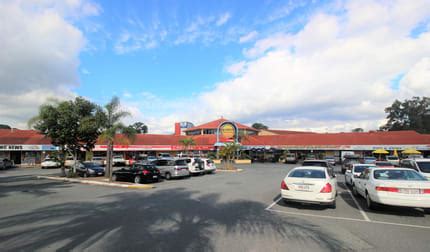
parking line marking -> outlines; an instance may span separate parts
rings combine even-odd
[[[350,190],[348,189],[347,190],[349,194],[352,198],[356,206],[358,207],[359,211],[365,220],[365,221],[370,222],[371,222],[371,221],[365,212],[361,207]],[[348,188],[346,184],[345,182],[344,185]]]
[[[341,220],[352,221],[368,223],[376,224],[391,225],[397,226],[408,227],[426,229],[430,229],[430,226],[425,226],[406,224],[397,223],[378,221],[368,221],[361,219],[350,218],[344,217],[338,217],[322,215],[307,214],[305,213],[290,212],[273,209],[266,209],[267,211],[274,212],[282,213],[291,215],[295,215],[320,218],[328,219]]]
[[[270,210],[270,208],[271,208],[276,204],[282,199],[282,196],[279,196],[279,199],[276,200],[267,207],[266,206],[265,210]]]

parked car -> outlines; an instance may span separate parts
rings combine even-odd
[[[153,161],[151,164],[155,165],[160,171],[161,177],[162,175],[165,179],[169,180],[173,178],[185,177],[189,177],[190,176],[190,172],[189,172],[187,163],[186,163],[185,159],[180,159],[176,160],[172,159],[160,159]]]
[[[426,178],[430,180],[430,159],[405,159],[401,161],[401,167],[404,167],[413,169],[425,176]]]
[[[205,173],[209,174],[214,173],[215,173],[217,168],[213,160],[205,158],[201,158],[201,161],[202,159],[204,165],[204,169]]]
[[[314,167],[296,167],[290,171],[281,183],[281,196],[284,201],[291,201],[309,203],[329,205],[334,209],[336,206],[336,197],[337,193],[336,186],[337,182],[334,174],[329,174],[328,170],[324,167],[312,166]]]
[[[353,164],[351,170],[347,170],[345,174],[345,183],[351,185],[351,187],[354,183],[354,179],[358,177],[366,168],[373,168],[377,167],[373,164]]]
[[[386,161],[390,162],[393,166],[398,166],[400,165],[400,161],[399,157],[395,156],[386,156]]]
[[[83,177],[100,176],[104,176],[105,174],[105,168],[96,163],[90,162],[83,162],[77,167],[76,168],[76,172],[79,176]]]
[[[106,164],[106,158],[104,157],[93,157],[91,161],[92,162],[101,166],[105,166]]]
[[[61,167],[61,163],[57,160],[52,158],[46,158],[45,160],[41,162],[41,167],[42,169],[49,168],[57,168]]]
[[[8,169],[13,167],[14,165],[13,161],[6,158],[4,160],[3,158],[0,162],[0,169]]]
[[[379,204],[417,208],[424,208],[428,213],[430,206],[430,182],[422,175],[413,169],[405,168],[366,168],[357,179],[356,177],[353,187],[354,194],[360,195],[366,199],[366,204],[369,209],[375,209],[378,203]]]
[[[366,164],[374,164],[376,162],[376,158],[372,156],[365,156],[363,159],[363,163]]]
[[[165,159],[171,159],[172,158],[170,154],[168,153],[159,153],[158,156],[158,158]]]
[[[316,160],[307,160],[303,161],[302,166],[311,166],[326,167],[328,170],[330,174],[334,174],[334,169],[332,165],[326,160],[318,160],[314,159]]]
[[[392,168],[396,167],[390,162],[386,161],[376,161],[375,164],[377,167],[384,168]]]
[[[113,165],[116,166],[124,166],[126,165],[126,161],[122,155],[114,155],[112,161]]]
[[[203,161],[199,158],[180,158],[176,160],[185,160],[186,163],[188,167],[188,169],[191,175],[200,175],[205,174],[204,165],[204,161]]]
[[[345,156],[345,158],[342,163],[341,170],[342,173],[345,174],[346,170],[351,170],[353,164],[357,164],[360,163],[360,158],[361,157],[353,155],[355,156]]]
[[[336,164],[335,158],[332,156],[326,156],[325,159],[330,165],[335,166]]]
[[[294,153],[286,153],[285,156],[285,163],[292,163],[296,164],[298,161],[297,155]]]
[[[160,170],[153,165],[149,164],[142,164],[136,163],[131,166],[132,167],[122,168],[118,170],[112,172],[112,181],[131,181],[137,183],[158,182],[161,177]]]
[[[69,156],[67,157],[66,157],[64,166],[69,168],[74,166],[74,157],[70,156]],[[78,160],[77,158],[77,162],[81,162]]]

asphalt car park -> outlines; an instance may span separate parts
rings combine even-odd
[[[428,238],[430,234],[430,216],[424,214],[422,210],[392,207],[383,207],[375,211],[366,210],[364,199],[353,197],[343,182],[343,175],[337,173],[338,185],[337,208],[333,209],[323,206],[290,203],[284,204],[280,199],[280,182],[294,165],[278,164],[254,164],[242,166],[243,172],[233,173],[221,172],[202,176],[164,181],[155,185],[155,190],[137,190],[58,182],[34,178],[40,174],[58,173],[58,170],[14,169],[0,172],[0,246],[3,251],[56,250],[91,250],[116,251],[120,250],[177,251],[295,251],[369,250],[374,251],[429,251]],[[340,172],[340,167],[336,167],[336,171]]]

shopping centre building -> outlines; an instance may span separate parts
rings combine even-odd
[[[236,142],[241,145],[242,152],[254,160],[268,161],[275,160],[286,150],[303,155],[311,153],[323,156],[330,155],[339,159],[343,152],[352,152],[359,155],[371,155],[372,151],[378,149],[384,149],[391,152],[395,150],[399,151],[411,148],[421,151],[425,156],[430,155],[430,134],[420,134],[414,131],[395,131],[381,132],[377,131],[353,133],[321,133],[280,130],[258,130],[246,125],[221,118],[211,122],[196,126],[189,123],[183,124],[178,123],[174,125],[175,134],[138,134],[132,139],[128,139],[121,135],[117,135],[114,147],[115,154],[120,154],[127,158],[132,158],[142,154],[153,155],[167,152],[173,155],[187,151],[203,155],[209,152],[215,152],[226,143]],[[12,160],[17,164],[39,164],[43,158],[53,152],[57,151],[57,147],[53,146],[49,139],[35,131],[31,130],[4,129],[0,131],[0,158],[7,158]],[[106,142],[98,141],[93,150],[93,156],[104,156],[107,148]],[[190,146],[186,151],[180,141],[186,138],[192,138],[195,144]],[[181,125],[188,125],[182,128]]]

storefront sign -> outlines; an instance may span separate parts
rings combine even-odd
[[[114,151],[170,151],[183,150],[183,146],[181,145],[114,145]],[[190,147],[190,150],[212,150],[214,146],[210,145],[196,145]],[[106,145],[96,145],[93,151],[106,151],[108,146]]]
[[[225,142],[231,142],[238,143],[238,137],[239,131],[237,125],[233,122],[227,121],[222,123],[218,126],[216,136],[217,134],[217,141],[216,146]]]
[[[56,147],[52,145],[0,145],[0,151],[39,151],[44,150],[53,151],[58,150],[58,147]]]

